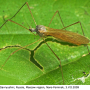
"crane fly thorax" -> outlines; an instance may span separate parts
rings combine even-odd
[[[39,36],[43,37],[44,36],[44,32],[46,32],[46,30],[45,26],[41,25],[37,25],[36,28],[36,32]]]

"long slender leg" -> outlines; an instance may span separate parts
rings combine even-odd
[[[1,25],[0,30],[6,22],[7,22],[16,16],[18,12],[22,9],[25,4],[26,4],[29,10],[32,17],[34,21],[35,25],[37,25],[34,18],[32,14],[29,6],[27,2],[25,2],[22,6],[15,14],[16,15],[13,15],[10,19],[5,21],[3,25],[2,23],[2,27]]]
[[[61,61],[58,57],[49,46],[45,41],[43,38],[44,41],[47,45],[57,58],[59,60],[61,69],[62,77],[63,83],[64,85],[64,80],[62,68],[61,63]],[[54,13],[54,14],[48,26],[49,27],[55,15],[58,13],[63,26],[64,27],[65,27],[62,20],[58,10]]]
[[[9,56],[0,69],[1,70],[6,63],[10,57],[12,55],[18,51],[24,48],[26,48],[26,47],[31,45],[41,40],[41,37],[40,39],[30,44],[20,48],[10,54]]]
[[[76,24],[79,23],[80,23],[80,26],[81,24],[80,21],[76,22],[65,27],[65,25],[63,23],[62,19],[58,10],[54,13],[54,14],[48,26],[49,27],[53,19],[58,12],[58,14],[59,16],[62,24],[64,28],[61,29],[66,29],[66,28]],[[81,27],[81,28],[82,28],[83,27]],[[84,33],[84,32],[83,31],[83,33]]]
[[[49,48],[57,58],[60,62],[61,70],[63,82],[64,85],[64,79],[62,70],[61,61],[59,58],[50,47],[45,41],[43,37],[42,38],[43,40]]]
[[[27,5],[31,15],[34,21],[35,25],[37,25],[33,16],[29,6],[27,1],[26,3]]]
[[[82,26],[80,20],[79,22],[82,30],[83,36],[85,36]],[[90,53],[88,46],[87,44],[87,48],[89,55]]]
[[[57,10],[54,14],[48,26],[49,27],[53,19],[58,12],[58,16],[59,15],[62,25],[64,26],[62,27],[65,27],[61,18],[59,11]]]

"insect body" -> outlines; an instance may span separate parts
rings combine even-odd
[[[71,43],[76,45],[87,44],[90,42],[90,40],[87,38],[77,33],[75,33],[73,32],[60,29],[55,29],[51,28],[41,25],[37,25],[35,30],[34,28],[30,29],[30,31],[35,32],[40,36],[42,37],[47,36],[52,36],[63,41]]]

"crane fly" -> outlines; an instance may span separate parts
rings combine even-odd
[[[74,33],[70,31],[68,31],[61,29],[56,29],[50,28],[42,25],[38,25],[37,24],[36,29],[31,29],[29,30],[37,32],[38,35],[42,37],[48,36],[52,36],[63,41],[71,43],[77,45],[88,44],[90,41],[89,39],[77,33]]]
[[[69,31],[63,30],[66,28],[78,23],[80,23],[80,25],[83,32],[83,30],[81,24],[81,22],[79,21],[70,25],[65,27],[63,23],[60,15],[58,10],[56,11],[51,20],[48,27],[47,27],[43,25],[37,25],[34,18],[32,14],[29,6],[27,2],[16,12],[16,13],[13,17],[5,21],[5,22],[0,28],[2,28],[5,24],[5,23],[9,21],[14,23],[26,29],[31,32],[35,35],[33,32],[36,32],[40,37],[42,37],[38,40],[37,41],[23,47],[18,49],[10,54],[10,55],[2,66],[1,69],[3,68],[3,67],[10,57],[12,55],[18,51],[30,45],[39,41],[40,39],[41,41],[41,38],[43,39],[44,43],[46,43],[46,44],[48,47],[59,61],[60,61],[60,65],[62,74],[63,83],[64,85],[64,79],[62,70],[61,61],[60,59],[50,47],[49,45],[45,42],[44,37],[52,36],[58,40],[61,40],[65,42],[71,43],[77,45],[87,44],[86,45],[90,42],[90,40],[84,36],[80,35],[80,34]],[[29,29],[16,22],[11,20],[12,18],[16,16],[16,15],[22,8],[25,4],[26,4],[28,8],[33,19],[36,26],[35,30],[34,28],[29,28]],[[54,29],[49,27],[53,19],[56,14],[57,12],[59,16],[61,21],[64,28],[60,29]]]

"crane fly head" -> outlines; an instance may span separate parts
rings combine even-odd
[[[41,25],[37,25],[36,28],[37,29],[32,28],[28,29],[32,32],[36,32],[40,37],[42,37],[44,36],[44,32],[46,32],[46,30],[45,26]]]

